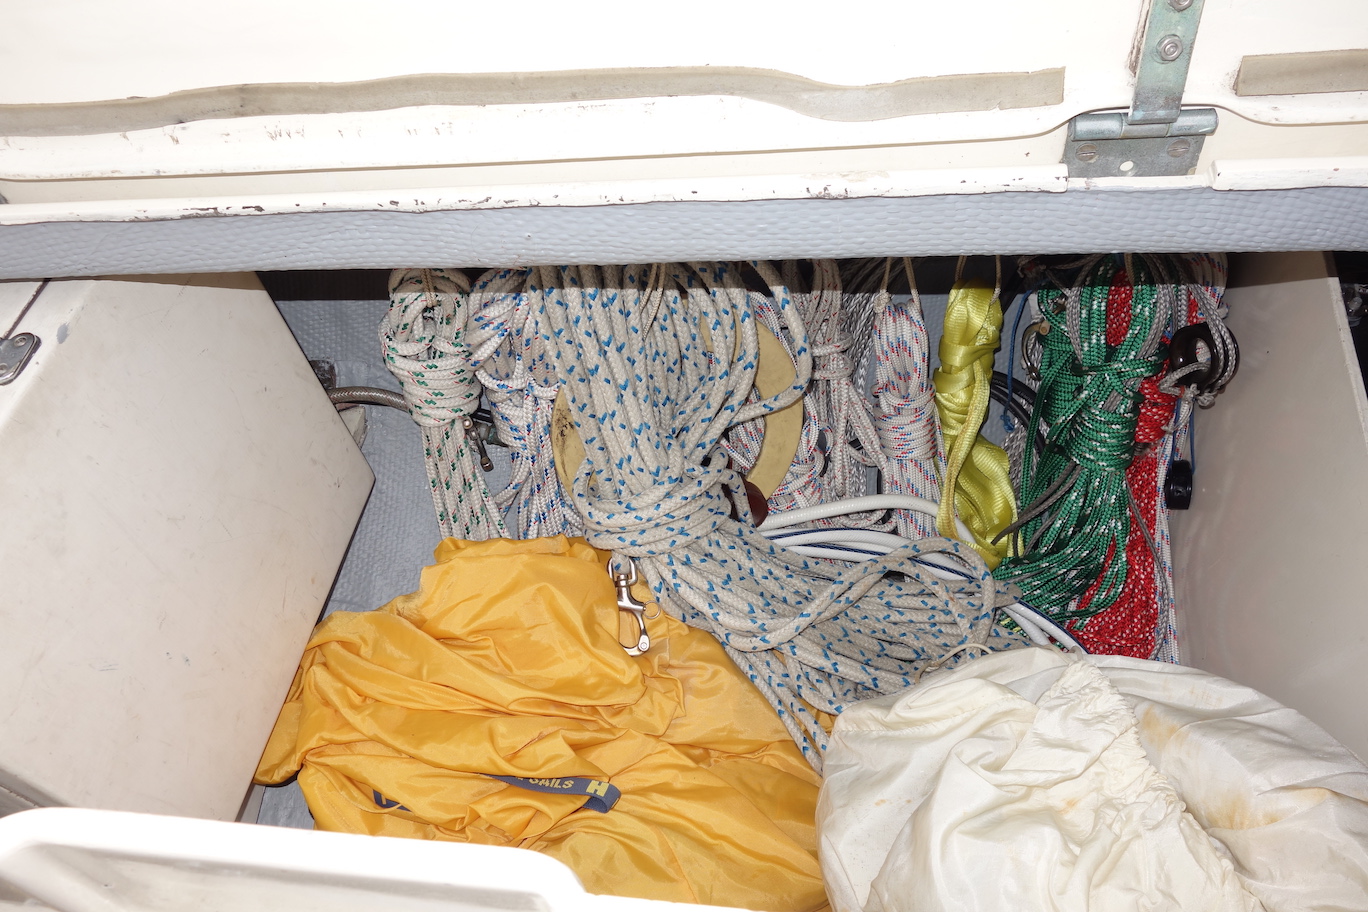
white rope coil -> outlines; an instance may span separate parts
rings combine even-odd
[[[637,562],[664,607],[686,622],[711,632],[773,705],[813,765],[819,768],[827,737],[818,713],[837,713],[853,701],[910,687],[920,669],[963,653],[965,644],[1009,643],[993,623],[1001,596],[981,560],[969,547],[942,538],[916,542],[875,560],[847,567],[801,557],[766,540],[752,525],[739,472],[728,467],[718,440],[730,429],[793,402],[808,386],[812,370],[806,335],[787,289],[774,268],[760,261],[750,265],[771,289],[768,301],[795,353],[795,381],[783,394],[761,401],[753,395],[757,310],[736,266],[718,263],[612,267],[539,267],[527,291],[539,301],[540,325],[587,450],[571,490],[591,544]],[[949,555],[965,568],[964,579],[946,580],[928,571],[918,558],[935,552]],[[706,326],[712,344],[705,347],[699,328]]]
[[[520,538],[582,534],[582,523],[566,498],[552,458],[552,417],[559,386],[537,327],[537,311],[526,291],[531,275],[531,269],[501,269],[488,271],[476,281],[471,291],[470,342],[479,380],[485,389],[499,437],[510,449],[511,481],[493,498],[501,513],[513,509]]]
[[[895,303],[887,289],[890,270],[886,265],[883,285],[874,302],[873,324],[876,375],[874,393],[877,404],[876,424],[886,462],[885,485],[890,492],[920,497],[937,503],[941,499],[940,480],[944,455],[929,362],[929,337],[922,311],[921,302],[910,259],[903,259],[911,296],[906,303]],[[908,511],[897,512],[898,533],[906,537],[927,537],[937,534],[934,517]]]
[[[442,535],[480,540],[504,535],[502,518],[476,465],[463,421],[477,408],[481,393],[466,340],[468,281],[460,271],[436,269],[395,270],[390,277],[391,306],[378,330],[386,365],[401,383],[413,419],[422,428],[430,487]]]
[[[867,490],[867,468],[874,468],[886,476],[889,467],[874,424],[872,405],[856,386],[853,377],[855,365],[850,355],[854,340],[846,330],[843,318],[844,297],[835,260],[813,260],[812,292],[807,295],[794,295],[807,331],[814,361],[813,382],[805,401],[814,424],[826,433],[827,476],[819,502],[863,496]],[[881,514],[876,512],[865,517],[847,516],[846,524],[872,528],[880,525]],[[786,284],[793,284],[788,275],[797,276],[796,263],[785,263]],[[802,498],[797,498],[796,506],[810,505]]]
[[[1154,660],[1176,662],[1182,660],[1178,633],[1171,532],[1165,499],[1168,473],[1171,463],[1191,452],[1191,429],[1195,406],[1208,407],[1213,404],[1215,393],[1199,391],[1194,385],[1179,389],[1175,384],[1178,378],[1170,374],[1160,386],[1163,391],[1180,397],[1171,429],[1158,446],[1157,505],[1154,536],[1160,564],[1156,569],[1156,594],[1160,607]],[[1176,278],[1185,286],[1186,295],[1175,310],[1174,328],[1189,325],[1192,308],[1183,304],[1196,302],[1196,320],[1207,323],[1215,344],[1211,357],[1221,359],[1223,369],[1215,379],[1213,389],[1220,390],[1232,379],[1238,362],[1237,346],[1233,335],[1224,322],[1228,309],[1223,299],[1228,277],[1227,259],[1223,254],[1192,254],[1179,257],[1179,274]]]

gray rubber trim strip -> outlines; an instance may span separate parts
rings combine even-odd
[[[737,96],[778,105],[815,118],[845,122],[871,121],[914,115],[1058,105],[1063,102],[1064,70],[1059,68],[1028,72],[973,74],[913,78],[892,83],[864,86],[830,85],[780,71],[741,67],[679,67],[575,70],[540,73],[424,74],[346,83],[251,84],[187,90],[163,96],[61,104],[0,105],[0,135],[48,136],[85,135],[151,129],[192,121],[231,118],[365,112],[424,105],[539,104],[673,96]]]
[[[1368,50],[1361,49],[1246,56],[1242,59],[1235,83],[1235,91],[1237,96],[1258,96],[1368,91]]]
[[[1139,191],[1092,190],[898,198],[775,200],[740,202],[667,202],[595,207],[546,207],[406,213],[366,211],[229,216],[131,222],[53,222],[0,227],[0,278],[268,270],[641,262],[719,259],[1037,253],[1337,250],[1368,250],[1368,188],[1316,188],[1291,190],[1221,191],[1202,189]]]

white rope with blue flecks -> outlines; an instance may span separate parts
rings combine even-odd
[[[475,281],[470,293],[469,341],[478,379],[485,389],[498,435],[510,451],[511,473],[508,485],[493,497],[500,511],[513,510],[520,538],[582,533],[582,523],[566,497],[552,459],[552,416],[559,385],[537,326],[537,311],[526,292],[531,269],[492,269]]]
[[[591,544],[636,562],[663,606],[677,618],[711,632],[773,705],[807,758],[819,769],[827,738],[817,712],[837,713],[856,700],[909,687],[921,670],[964,656],[966,643],[981,646],[1002,635],[993,624],[998,604],[1005,602],[980,558],[968,547],[943,538],[918,541],[870,562],[847,566],[802,557],[773,544],[753,528],[739,473],[728,467],[718,441],[727,429],[787,405],[803,394],[812,372],[803,326],[776,270],[761,261],[751,265],[771,289],[771,302],[794,344],[796,379],[784,393],[760,402],[751,395],[758,351],[754,310],[737,265],[719,263],[616,267],[539,267],[527,289],[540,303],[540,323],[585,445],[586,458],[575,477],[571,494]],[[917,561],[920,554],[954,554],[966,569],[965,580],[944,580]],[[705,348],[699,326],[707,326],[712,349]]]

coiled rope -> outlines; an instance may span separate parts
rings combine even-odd
[[[1127,575],[1127,543],[1131,530],[1132,499],[1126,473],[1135,458],[1136,425],[1142,400],[1141,382],[1157,373],[1164,362],[1158,350],[1174,309],[1176,294],[1170,271],[1161,257],[1093,257],[1083,263],[1077,282],[1056,281],[1039,290],[1037,300],[1048,326],[1041,340],[1040,382],[1031,425],[1046,427],[1046,449],[1037,457],[1029,446],[1024,453],[1019,530],[1024,544],[998,568],[1000,576],[1019,585],[1026,601],[1049,612],[1057,620],[1080,622],[1107,609],[1121,596]]]
[[[769,502],[775,512],[865,495],[867,467],[886,474],[889,468],[876,431],[870,400],[856,388],[853,377],[855,365],[849,353],[854,340],[846,330],[843,315],[844,297],[836,261],[822,258],[812,261],[811,292],[800,293],[793,291],[800,279],[797,261],[784,262],[781,277],[792,296],[807,335],[813,361],[812,380],[804,395],[804,429],[792,468]],[[843,517],[844,524],[869,528],[879,527],[882,511],[870,514]],[[778,314],[761,301],[760,315],[774,331],[782,321]]]
[[[482,275],[471,289],[470,343],[477,376],[489,400],[496,430],[510,450],[511,474],[508,485],[493,498],[501,513],[513,509],[520,538],[580,534],[583,527],[578,515],[569,504],[552,460],[552,416],[559,385],[537,325],[538,312],[527,292],[531,269],[494,269]]]
[[[1093,652],[1150,658],[1154,652],[1161,618],[1173,601],[1170,577],[1165,575],[1166,558],[1158,543],[1156,531],[1162,522],[1166,532],[1167,516],[1162,504],[1162,487],[1158,482],[1167,467],[1159,452],[1169,432],[1174,411],[1174,397],[1162,393],[1157,376],[1143,379],[1139,386],[1140,400],[1135,435],[1136,455],[1125,472],[1130,501],[1130,526],[1124,549],[1126,573],[1120,593],[1108,608],[1092,617],[1076,635]],[[1090,608],[1091,589],[1078,603],[1083,610]]]
[[[940,474],[942,463],[941,435],[934,388],[930,381],[929,338],[922,310],[922,305],[910,258],[901,260],[909,285],[910,298],[904,303],[896,303],[888,290],[892,259],[886,261],[882,285],[874,300],[872,317],[875,360],[875,382],[873,392],[877,404],[876,425],[887,464],[883,481],[889,492],[921,497],[935,503],[941,500]],[[935,521],[924,514],[903,510],[896,514],[899,535],[919,538],[937,535]]]
[[[787,289],[769,263],[753,262],[793,345],[796,378],[792,387],[769,400],[755,400],[756,313],[737,266],[719,263],[612,267],[538,267],[528,293],[539,299],[540,325],[585,445],[586,457],[575,477],[570,496],[584,519],[589,543],[635,562],[668,612],[713,634],[773,705],[811,763],[819,769],[827,738],[818,713],[838,713],[852,701],[909,687],[921,670],[994,645],[1018,644],[993,627],[1002,596],[981,558],[966,545],[942,538],[915,542],[869,562],[846,567],[804,558],[776,546],[753,529],[739,473],[728,467],[718,441],[728,429],[784,406],[803,394],[812,371],[805,333]],[[964,579],[941,579],[918,560],[926,554],[950,554],[964,567]]]
[[[1165,498],[1167,477],[1173,462],[1189,451],[1194,405],[1208,409],[1234,376],[1239,361],[1238,347],[1224,320],[1228,311],[1223,299],[1228,273],[1226,257],[1220,254],[1188,254],[1177,257],[1178,277],[1183,283],[1173,323],[1176,328],[1205,322],[1215,343],[1209,357],[1221,367],[1208,384],[1179,386],[1182,377],[1167,366],[1157,385],[1157,394],[1177,403],[1169,416],[1156,415],[1154,420],[1169,417],[1164,436],[1153,449],[1154,474],[1152,487],[1132,486],[1138,502],[1153,501],[1153,540],[1157,545],[1158,563],[1155,574],[1155,598],[1157,602],[1152,659],[1175,662],[1180,659],[1178,638],[1171,539]],[[1137,442],[1142,440],[1146,415],[1142,406],[1141,426],[1137,431]]]
[[[395,270],[390,277],[391,306],[378,330],[387,369],[400,381],[413,420],[422,428],[430,487],[442,536],[481,540],[505,535],[503,518],[481,474],[476,471],[472,444],[466,433],[482,394],[466,339],[469,282],[461,271],[438,269]]]
[[[1052,383],[1043,378],[1039,394],[1054,401],[1041,404],[1037,416],[1075,407],[1089,398],[1096,407],[1108,392],[1106,387],[1089,389],[1081,378],[1111,372],[1113,378],[1125,373],[1125,395],[1114,396],[1115,413],[1096,422],[1109,441],[1098,447],[1081,435],[1073,445],[1116,456],[1107,482],[1116,489],[1102,496],[1102,479],[1092,478],[1092,487],[1080,493],[1079,479],[1098,466],[1076,465],[1053,481],[1038,477],[1039,499],[1022,513],[1043,523],[1076,507],[1088,495],[1096,497],[1086,509],[1098,524],[1114,523],[1115,537],[1095,540],[1089,547],[1099,559],[1100,573],[1080,594],[1076,588],[1086,570],[1070,585],[1036,598],[1055,616],[1070,622],[1077,638],[1091,651],[1177,661],[1178,655],[1171,548],[1165,493],[1166,475],[1188,432],[1193,404],[1209,406],[1234,373],[1239,358],[1233,336],[1223,323],[1224,258],[1206,255],[1087,258],[1062,268],[1082,270],[1077,280],[1067,281],[1035,264],[1027,263],[1026,272],[1047,275],[1047,288],[1038,300],[1045,320],[1027,332],[1026,362],[1045,372],[1047,360],[1076,378]],[[1184,367],[1158,343],[1176,338],[1175,331],[1196,323],[1206,324],[1202,336],[1211,340],[1203,358]],[[1101,368],[1071,352],[1067,337],[1072,322],[1063,297],[1076,292],[1079,309],[1078,332],[1096,356],[1133,359],[1130,369]],[[1039,468],[1066,454],[1059,439],[1039,462]],[[1039,573],[1051,571],[1051,556],[1034,553]],[[1020,568],[1012,562],[1002,568],[1002,576],[1012,576]],[[1187,341],[1177,348],[1184,359],[1192,356]],[[1124,443],[1131,428],[1128,455]],[[1032,540],[1044,540],[1038,528]]]

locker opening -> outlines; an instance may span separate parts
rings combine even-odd
[[[1184,659],[1270,693],[1310,716],[1362,754],[1351,698],[1357,645],[1352,638],[1329,636],[1330,629],[1343,631],[1354,604],[1351,579],[1287,578],[1288,542],[1251,540],[1247,529],[1286,516],[1292,528],[1309,529],[1294,547],[1330,547],[1354,542],[1352,508],[1328,518],[1322,506],[1331,497],[1349,505],[1368,492],[1355,490],[1367,452],[1362,417],[1366,402],[1333,272],[1323,255],[1246,256],[1234,263],[1230,288],[1231,322],[1246,355],[1240,382],[1223,395],[1219,408],[1202,416],[1202,458],[1221,470],[1196,476],[1193,512],[1173,518],[1178,604],[1206,606],[1200,613],[1183,607]],[[372,511],[381,503],[394,517],[408,508],[431,514],[430,498],[386,491],[377,455],[372,461],[378,483],[332,594],[333,607],[376,606],[376,594],[393,585],[382,574],[413,575],[420,564],[394,553],[421,554],[416,544],[366,528],[400,527],[400,521]],[[344,312],[358,321],[375,317],[362,306],[388,305],[384,298],[331,303],[327,308],[293,304],[280,294],[279,306],[308,356],[334,354],[309,341],[328,339],[336,345],[334,364],[346,384],[353,334],[328,322]],[[376,454],[407,425],[386,426],[389,410],[368,409],[366,440]],[[262,813],[274,823],[304,818],[268,799]],[[1286,605],[1298,605],[1301,630],[1287,630]],[[355,371],[375,370],[374,358],[356,359]],[[1313,439],[1326,442],[1309,453],[1295,442]],[[1291,456],[1292,447],[1303,469],[1287,477]],[[927,271],[951,271],[952,263],[939,263]]]

